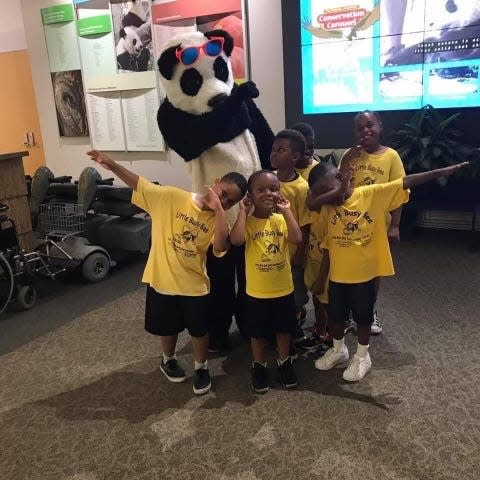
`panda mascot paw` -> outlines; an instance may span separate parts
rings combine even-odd
[[[256,85],[253,81],[246,81],[237,87],[233,89],[232,94],[237,96],[243,100],[251,99],[259,97],[259,91]]]
[[[166,44],[158,60],[158,68],[166,96],[158,111],[157,119],[160,130],[168,146],[185,160],[192,179],[192,188],[196,190],[229,172],[236,171],[247,177],[259,168],[271,168],[269,159],[274,136],[265,118],[252,99],[260,95],[254,82],[248,81],[238,86],[234,82],[230,58],[234,45],[233,38],[225,30],[214,30],[206,33],[198,32],[185,33],[173,39]]]

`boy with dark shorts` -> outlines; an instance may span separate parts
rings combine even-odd
[[[329,370],[349,360],[349,353],[344,340],[344,327],[350,309],[358,326],[358,342],[357,349],[343,374],[344,381],[360,381],[368,372],[372,365],[369,353],[369,341],[371,333],[371,325],[374,319],[375,281],[377,277],[393,275],[394,269],[388,241],[385,215],[409,200],[409,189],[437,178],[450,175],[468,163],[464,163],[435,170],[409,175],[391,182],[354,188],[351,181],[352,173],[349,162],[355,155],[343,158],[342,165],[343,173],[331,164],[321,163],[313,168],[309,177],[310,194],[306,204],[312,211],[320,211],[316,224],[324,229],[320,234],[324,251],[322,263],[329,263],[329,268],[324,265],[319,269],[322,274],[329,272],[328,293],[330,331],[333,338],[333,346],[320,358],[315,361],[315,367],[320,370]],[[316,282],[318,286],[316,292],[321,295],[326,279],[319,278]],[[362,148],[358,146],[351,150]]]
[[[87,154],[95,161],[114,173],[134,190],[131,202],[148,212],[152,220],[152,244],[142,280],[147,285],[145,328],[151,334],[160,336],[163,353],[160,369],[171,382],[183,382],[186,378],[185,372],[176,359],[175,352],[178,334],[186,328],[191,336],[195,360],[193,390],[195,394],[206,394],[211,389],[211,379],[207,364],[208,333],[207,328],[209,281],[205,267],[207,250],[212,243],[215,255],[221,255],[229,249],[229,234],[224,211],[240,201],[246,191],[246,179],[236,172],[226,174],[211,187],[205,187],[204,193],[190,193],[175,187],[155,185],[118,164],[104,153],[94,150]]]

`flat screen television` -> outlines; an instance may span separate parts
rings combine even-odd
[[[467,118],[478,114],[476,107],[480,106],[480,0],[283,0],[284,57],[287,122],[305,121],[330,132],[324,146],[336,146],[333,126],[351,129],[352,113],[368,109],[381,112],[384,122],[391,128],[410,117],[412,111],[428,104],[438,108],[455,109],[466,108]],[[341,143],[345,143],[345,132]]]

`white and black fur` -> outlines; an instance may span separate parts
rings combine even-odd
[[[176,151],[187,163],[192,177],[193,189],[196,190],[231,171],[237,171],[247,177],[257,169],[270,167],[269,158],[273,138],[273,134],[265,119],[252,100],[259,95],[254,82],[247,82],[235,87],[229,58],[233,48],[233,38],[224,30],[217,30],[206,33],[194,32],[181,35],[167,44],[158,61],[158,66],[166,97],[159,109],[157,118],[159,127],[169,147]],[[213,37],[224,37],[224,47],[222,53],[214,58],[201,54],[196,63],[189,67],[184,66],[176,57],[175,50],[191,46],[201,45]]]
[[[149,50],[144,47],[142,42],[134,27],[124,27],[119,31],[120,38],[116,47],[117,65],[120,70],[137,71],[144,71],[148,70],[150,55]]]

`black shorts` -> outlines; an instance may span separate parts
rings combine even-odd
[[[294,293],[285,296],[274,298],[257,298],[247,295],[246,308],[246,318],[245,324],[246,332],[250,337],[257,338],[265,338],[269,339],[276,333],[292,333],[296,326],[296,310],[294,298]]]
[[[153,335],[164,336],[171,336],[176,335],[186,328],[192,337],[201,337],[207,334],[208,296],[191,296],[169,295],[160,294],[150,286],[147,286],[145,314],[145,330]]]
[[[356,323],[360,325],[370,325],[373,321],[373,315],[375,299],[375,279],[366,282],[353,284],[339,283],[330,280],[329,285],[329,318],[334,323],[338,323],[345,324],[350,310],[352,311],[353,318]]]

